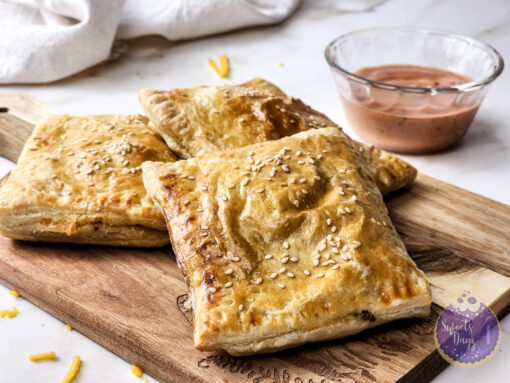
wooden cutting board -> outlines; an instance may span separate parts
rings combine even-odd
[[[391,382],[415,382],[428,381],[447,366],[436,350],[433,338],[433,326],[443,307],[452,302],[466,290],[491,307],[500,317],[506,312],[510,302],[510,207],[421,174],[410,189],[393,194],[386,199],[392,219],[403,238],[413,259],[429,278],[433,293],[432,313],[428,318],[400,320],[342,340],[311,344],[275,354],[251,357],[232,357],[222,352],[203,353],[193,349],[192,330],[186,306],[185,284],[170,249],[143,249],[32,243],[11,240],[0,236],[0,281],[8,287],[17,289],[24,297],[131,363],[139,365],[148,373],[164,382],[250,382],[254,383]],[[0,155],[15,161],[34,124],[52,111],[26,95],[0,95]]]

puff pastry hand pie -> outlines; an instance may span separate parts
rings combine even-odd
[[[163,91],[144,89],[139,92],[139,101],[144,111],[172,150],[182,158],[190,158],[201,154],[240,147],[265,141],[277,139],[310,129],[325,126],[336,125],[324,115],[314,110],[298,99],[289,97],[273,84],[265,80],[257,78],[243,84],[235,86],[204,86],[192,88]],[[396,156],[357,142],[355,148],[361,151],[369,169],[382,193],[386,194],[392,191],[411,184],[416,176],[416,170],[410,165]]]
[[[142,166],[144,184],[149,194],[161,207],[166,217],[175,254],[186,279],[194,313],[194,345],[201,350],[223,349],[234,355],[275,351],[307,342],[342,337],[397,318],[428,315],[431,296],[427,280],[408,255],[390,220],[380,193],[359,154],[338,127],[306,131],[280,140],[266,142],[238,149],[208,154],[172,163],[145,162]]]
[[[95,116],[83,117],[57,116],[51,117],[34,129],[6,183],[0,189],[0,232],[10,238],[37,241],[66,242],[131,246],[161,246],[170,242],[163,217],[146,193],[142,181],[140,164],[147,160],[168,162],[176,159],[161,137],[147,126],[147,119],[142,115],[129,116]]]

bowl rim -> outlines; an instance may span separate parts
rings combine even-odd
[[[355,30],[341,35],[332,40],[327,46],[324,53],[326,60],[331,68],[337,70],[350,79],[363,84],[387,90],[394,90],[412,93],[428,93],[435,94],[440,93],[463,92],[475,90],[489,84],[493,81],[502,73],[504,66],[504,61],[502,56],[494,47],[480,40],[467,36],[438,29],[434,29],[414,27],[392,27],[386,26],[384,27],[374,27]],[[386,82],[375,81],[355,74],[343,68],[337,64],[333,52],[333,48],[339,41],[350,37],[356,34],[364,33],[378,30],[387,30],[405,32],[410,32],[434,35],[439,35],[451,37],[468,42],[468,43],[480,46],[492,52],[496,58],[497,64],[495,69],[492,74],[478,81],[472,81],[452,86],[444,87],[430,87],[408,86],[398,85]]]

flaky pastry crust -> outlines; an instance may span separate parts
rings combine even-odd
[[[141,90],[138,97],[140,104],[156,129],[164,138],[171,149],[182,158],[189,158],[206,153],[236,148],[292,135],[302,131],[325,126],[336,125],[324,115],[314,110],[298,99],[288,96],[272,83],[258,77],[245,83],[234,86],[204,86],[166,91],[146,89]],[[367,165],[383,195],[412,183],[417,175],[416,169],[398,157],[379,149],[357,142],[353,147],[362,153]]]
[[[140,165],[146,160],[172,162],[176,159],[159,135],[147,126],[148,119],[142,115],[122,116],[96,116],[74,117],[64,115],[51,117],[36,127],[25,145],[16,165],[5,183],[0,189],[0,231],[3,235],[16,239],[35,241],[66,242],[127,246],[159,246],[168,244],[169,240],[163,217],[146,193],[142,182]]]
[[[234,355],[270,352],[310,342],[347,336],[393,319],[428,315],[431,297],[427,280],[408,255],[404,245],[391,222],[381,195],[360,154],[354,148],[351,140],[336,126],[299,133],[293,136],[227,151],[212,153],[173,163],[146,162],[142,166],[144,184],[148,193],[162,209],[166,218],[175,254],[186,279],[194,314],[194,339],[196,348],[206,351],[223,349]]]

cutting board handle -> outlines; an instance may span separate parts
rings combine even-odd
[[[34,126],[43,120],[49,115],[55,113],[53,110],[26,94],[0,94],[0,156],[9,159],[15,163],[26,141],[30,135]]]

